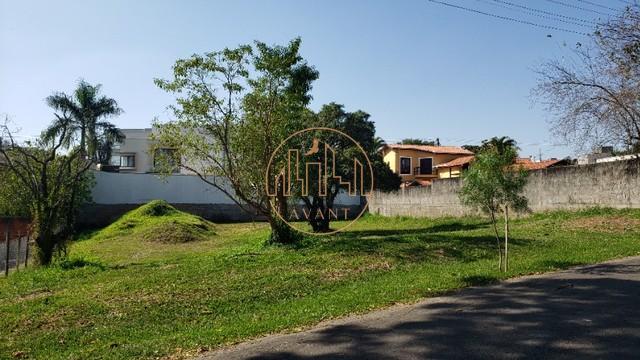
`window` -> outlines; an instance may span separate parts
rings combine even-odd
[[[410,175],[411,173],[411,158],[409,157],[400,157],[400,174],[403,175]]]
[[[432,158],[421,158],[419,159],[420,163],[419,174],[422,175],[429,175],[433,174],[433,162]]]
[[[135,168],[135,154],[124,154],[120,156],[120,167],[123,168]]]

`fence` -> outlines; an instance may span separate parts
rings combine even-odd
[[[152,200],[160,199],[168,202],[180,210],[200,216],[208,220],[218,222],[230,222],[264,220],[262,216],[255,213],[246,211],[221,191],[209,185],[194,175],[177,174],[166,177],[161,177],[155,174],[94,172],[95,180],[95,185],[92,190],[92,202],[82,208],[78,218],[78,225],[82,228],[95,228],[107,226],[125,213],[142,205]],[[359,213],[360,205],[360,197],[353,197],[340,193],[336,199],[336,204],[351,209],[350,213]],[[233,192],[230,186],[226,186],[228,191]],[[219,183],[225,183],[218,178]]]
[[[594,207],[629,208],[640,208],[640,159],[579,166],[570,166],[553,168],[531,172],[523,194],[528,198],[530,209],[535,212],[554,210],[573,210]],[[477,214],[476,211],[462,204],[458,196],[462,183],[459,178],[436,180],[431,186],[420,188],[411,188],[392,193],[374,193],[369,200],[369,209],[371,213],[387,216],[401,215],[419,217],[459,216]]]
[[[28,219],[20,218],[0,218],[0,272],[6,276],[8,275],[10,270],[19,270],[21,266],[24,268],[28,267],[30,240],[29,223]]]

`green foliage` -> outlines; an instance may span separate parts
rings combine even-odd
[[[521,194],[526,183],[527,172],[521,168],[514,168],[513,163],[516,156],[515,148],[505,148],[502,153],[490,149],[479,152],[471,166],[463,175],[463,186],[459,194],[464,204],[475,207],[488,214],[500,212],[506,206],[518,211],[525,210],[527,206],[527,200]]]
[[[114,100],[100,95],[100,85],[93,86],[81,80],[73,96],[62,93],[55,93],[47,98],[47,104],[56,111],[54,121],[36,140],[23,143],[16,142],[6,119],[0,130],[0,178],[8,183],[0,189],[0,213],[27,215],[33,220],[37,259],[41,265],[49,265],[53,258],[55,252],[64,256],[66,242],[72,238],[75,232],[75,219],[81,205],[90,199],[90,190],[93,179],[87,172],[93,162],[108,163],[112,145],[123,139],[122,133],[112,124],[101,120],[109,116],[117,115],[122,111]],[[9,201],[15,196],[15,201]]]
[[[504,138],[496,138],[483,142],[483,149],[475,155],[475,159],[471,166],[463,175],[463,186],[459,194],[463,203],[479,209],[485,213],[490,215],[493,225],[500,257],[500,267],[507,268],[508,231],[509,209],[517,211],[523,211],[527,209],[527,199],[522,195],[527,179],[527,172],[522,168],[517,168],[513,165],[517,155],[514,140]],[[503,212],[506,218],[504,251],[500,244],[500,238],[496,225],[496,214]]]
[[[62,131],[65,130],[64,146],[69,148],[74,146],[74,141],[78,139],[81,152],[95,162],[101,164],[109,164],[113,145],[124,140],[124,136],[121,131],[112,124],[101,119],[121,114],[122,110],[114,99],[101,95],[101,84],[92,85],[81,79],[72,97],[62,92],[55,93],[46,99],[49,106],[63,115],[52,123],[43,133],[43,139],[49,141],[61,135]],[[72,119],[69,124],[67,119]]]
[[[20,145],[15,142],[13,137],[6,124],[0,127],[0,144],[4,144],[3,136],[10,139],[7,145],[0,147],[0,156],[7,160],[0,164],[0,176],[9,181],[0,192],[0,198],[7,213],[26,215],[31,218],[33,224],[32,231],[36,245],[36,258],[41,265],[48,265],[52,260],[55,253],[65,255],[66,242],[73,237],[75,220],[80,205],[88,201],[93,178],[87,171],[91,163],[83,158],[77,148],[63,155],[60,150],[65,140],[66,129],[54,142],[40,139]],[[69,122],[59,118],[62,125]]]
[[[30,217],[30,207],[31,201],[29,192],[20,181],[15,174],[8,170],[0,167],[0,217],[4,216],[21,217]]]
[[[202,348],[213,349],[272,333],[294,331],[326,320],[387,307],[391,304],[410,303],[472,285],[485,284],[520,275],[544,272],[638,254],[640,247],[640,226],[607,232],[575,225],[595,218],[609,224],[621,219],[638,224],[640,209],[535,214],[514,220],[512,247],[514,252],[509,272],[503,273],[496,269],[491,225],[483,219],[474,217],[432,219],[422,218],[366,216],[345,231],[333,237],[309,238],[295,246],[263,246],[270,233],[266,223],[216,224],[216,234],[203,241],[176,244],[152,243],[126,233],[106,239],[95,235],[71,245],[69,259],[59,266],[29,268],[0,279],[0,311],[3,323],[0,329],[0,358],[13,358],[18,351],[31,359],[146,359],[187,357]]]
[[[516,141],[506,136],[500,137],[492,137],[491,139],[483,140],[479,151],[486,151],[484,152],[492,151],[496,152],[501,155],[505,155],[507,157],[512,156],[514,160],[517,155],[517,148]]]
[[[494,137],[482,141],[481,145],[464,145],[461,147],[474,153],[478,153],[482,151],[486,151],[493,150],[499,153],[503,153],[506,149],[510,148],[517,149],[516,141],[506,136],[500,137]]]
[[[171,80],[154,80],[160,88],[177,96],[176,104],[171,107],[176,117],[175,121],[154,124],[157,130],[154,136],[157,141],[157,147],[174,149],[176,156],[181,159],[181,167],[197,174],[201,179],[224,193],[247,211],[258,212],[272,220],[276,217],[273,208],[284,214],[286,201],[280,198],[270,199],[266,193],[264,176],[271,155],[279,144],[288,136],[301,128],[305,109],[311,98],[310,93],[313,81],[318,77],[317,71],[306,63],[299,52],[301,39],[295,39],[285,46],[270,46],[260,42],[231,49],[207,53],[176,61]],[[271,201],[276,203],[272,209]],[[270,221],[275,227],[276,221]]]
[[[439,146],[440,142],[438,138],[435,140],[427,140],[415,138],[406,138],[400,141],[401,144],[410,145],[422,145]]]
[[[374,188],[386,191],[395,190],[399,188],[401,181],[400,177],[392,171],[384,161],[378,150],[380,145],[380,139],[375,137],[375,125],[369,114],[361,110],[350,112],[345,111],[343,105],[332,102],[322,106],[321,110],[315,115],[310,110],[305,118],[305,127],[323,127],[337,130],[351,137],[362,149],[344,137],[333,133],[325,134],[308,133],[308,136],[304,139],[305,145],[310,144],[315,136],[320,136],[322,141],[328,144],[335,151],[336,163],[335,174],[345,179],[352,179],[354,175],[352,159],[359,159],[365,166],[364,189],[369,189],[371,185],[370,169],[366,165],[366,158],[361,155],[363,151],[371,163],[373,171]],[[346,190],[333,178],[329,178],[327,182],[328,192],[327,196],[318,196],[318,184],[312,184],[309,190],[309,196],[299,196],[303,201],[311,214],[316,214],[319,209],[323,213],[334,206],[334,200],[341,190]],[[324,219],[318,219],[312,216],[309,221],[314,232],[325,232],[330,230],[330,219],[327,215]],[[324,152],[319,152],[316,156],[320,158],[310,160],[323,161]],[[310,173],[310,178],[315,178],[320,174]]]
[[[169,243],[183,243],[204,240],[215,234],[215,225],[197,216],[179,211],[164,201],[160,200],[155,200],[127,213],[115,222],[107,227],[92,235],[92,238],[103,240],[121,237],[126,237],[132,239],[138,239],[150,242]]]

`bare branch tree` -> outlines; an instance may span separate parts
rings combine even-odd
[[[552,130],[557,136],[573,144],[580,150],[586,150],[586,147],[608,144],[616,145],[630,151],[640,151],[640,8],[631,5],[616,18],[599,26],[593,36],[594,45],[589,47],[578,44],[574,52],[575,58],[562,60],[552,60],[545,63],[537,70],[539,82],[532,92],[535,97],[542,100],[548,111],[554,115],[551,121]]]

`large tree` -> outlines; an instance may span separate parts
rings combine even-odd
[[[111,152],[114,143],[122,141],[125,137],[118,128],[105,119],[120,114],[122,110],[114,99],[101,95],[101,84],[92,85],[81,79],[72,96],[59,91],[46,98],[48,105],[63,115],[50,126],[43,134],[44,140],[52,140],[60,136],[63,130],[67,130],[64,146],[69,147],[76,140],[82,155],[96,163],[103,164],[109,164]],[[70,120],[69,124],[64,122]]]
[[[636,5],[630,5],[616,17],[598,26],[592,37],[593,45],[576,44],[573,58],[547,61],[538,70],[539,82],[533,93],[553,115],[551,122],[552,128],[556,135],[582,150],[586,147],[609,144],[619,146],[627,150],[640,151],[640,8]]]
[[[372,166],[373,174],[370,174],[370,169],[365,163],[364,190],[371,188],[371,180],[373,179],[373,188],[382,191],[393,191],[399,188],[401,181],[400,177],[392,171],[383,160],[379,150],[381,145],[380,138],[375,137],[375,124],[370,119],[370,115],[362,110],[351,112],[345,111],[344,106],[333,102],[322,106],[317,114],[307,114],[305,127],[323,127],[337,130],[351,137],[362,149],[358,148],[353,142],[342,136],[328,136],[322,139],[336,152],[336,168],[332,170],[343,179],[352,179],[354,175],[352,159],[357,158],[365,162],[365,158],[360,156],[363,150]],[[329,209],[334,209],[335,200],[341,191],[346,191],[345,185],[340,185],[335,177],[327,177],[327,194],[322,196],[318,195],[318,189],[319,183],[314,183],[307,196],[298,196],[308,210],[310,224],[314,232],[330,232],[331,216],[327,216]],[[317,161],[321,161],[324,155],[321,151],[314,155]],[[318,174],[311,174],[312,179]],[[325,215],[316,216],[319,212]],[[310,144],[312,139],[306,139]]]
[[[157,79],[156,83],[160,88],[177,95],[176,104],[171,107],[176,119],[165,123],[155,123],[157,147],[171,148],[179,166],[198,175],[205,182],[223,192],[239,206],[249,211],[254,211],[268,219],[272,230],[270,241],[284,243],[296,241],[298,234],[281,221],[277,213],[286,214],[286,199],[279,195],[272,204],[265,187],[265,174],[271,155],[285,138],[302,127],[305,109],[311,99],[310,92],[313,81],[318,78],[318,72],[303,59],[299,51],[301,39],[295,39],[285,46],[271,46],[261,42],[207,53],[179,60],[174,65],[172,78],[167,80]]]
[[[79,146],[65,150],[65,145],[68,141],[68,135],[73,129],[73,120],[67,117],[56,115],[56,123],[59,129],[58,135],[54,138],[44,137],[22,143],[17,142],[6,120],[0,127],[0,176],[5,180],[11,181],[7,188],[18,193],[19,197],[17,206],[26,206],[33,223],[37,258],[40,264],[46,265],[50,263],[56,250],[63,251],[67,240],[71,238],[74,232],[73,223],[69,218],[75,218],[75,213],[81,203],[89,198],[91,180],[87,173],[92,161],[85,158]]]

